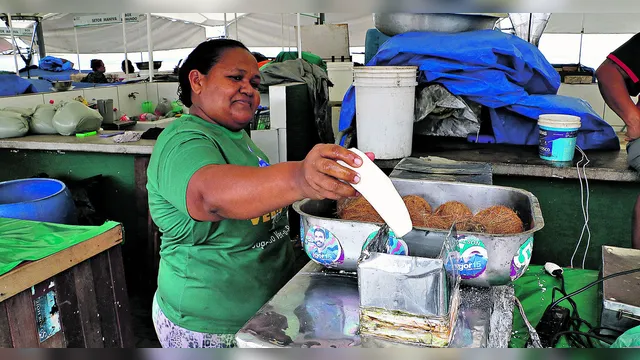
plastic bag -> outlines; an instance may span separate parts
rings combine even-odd
[[[609,348],[621,348],[640,347],[640,325],[630,329],[617,338],[615,342]]]
[[[417,95],[414,114],[416,122],[414,132],[423,135],[441,136],[462,137],[466,138],[470,134],[474,134],[478,132],[480,128],[479,116],[481,107],[474,104],[450,93],[446,88],[439,84],[432,84],[421,89]]]
[[[56,112],[55,106],[50,104],[41,104],[36,107],[31,119],[31,132],[35,134],[58,134],[58,131],[54,128],[53,123],[53,118]]]
[[[0,111],[0,138],[5,138],[20,137],[26,135],[29,130],[29,123],[28,118],[18,113],[9,111]]]
[[[54,116],[53,115],[52,123],[57,132],[62,135],[71,135],[75,133],[80,133],[96,131],[100,128],[103,118],[99,112],[86,106],[80,102],[73,100],[72,101],[61,103]]]
[[[154,112],[156,116],[161,117],[165,115],[171,111],[172,110],[172,106],[171,102],[169,102],[167,98],[163,98],[163,99],[158,105],[155,109],[155,112]]]
[[[33,115],[34,111],[34,110],[29,108],[13,107],[5,107],[5,108],[1,110],[6,111],[8,111],[18,113],[24,115],[22,116],[30,117]]]

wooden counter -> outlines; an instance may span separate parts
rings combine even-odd
[[[147,155],[151,154],[156,141],[154,140],[140,140],[136,142],[120,143],[114,143],[113,137],[107,138],[102,138],[97,135],[83,138],[79,138],[75,136],[49,135],[29,135],[24,137],[4,139],[0,139],[0,149],[27,150],[65,151],[120,154]],[[113,133],[118,131],[106,131],[103,133]]]
[[[122,224],[41,260],[24,263],[0,277],[0,347],[33,348],[85,347],[90,348],[117,347],[133,347],[133,333],[120,244],[123,240]],[[51,319],[50,324],[42,321],[47,318]]]
[[[491,164],[494,175],[522,176],[533,177],[577,179],[578,175],[576,167],[577,162],[581,160],[579,153],[575,154],[573,165],[566,167],[557,167],[539,158],[537,146],[524,146],[493,144],[473,144],[453,138],[440,139],[436,138],[432,139],[418,138],[414,142],[412,157],[436,156],[458,161],[478,162]],[[619,151],[591,151],[585,152],[590,161],[586,168],[588,180],[595,180],[625,182],[640,182],[640,175],[632,169],[628,168],[626,151],[624,143]],[[392,169],[400,160],[376,160],[376,164],[382,168]]]

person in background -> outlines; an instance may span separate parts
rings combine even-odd
[[[81,82],[96,83],[109,83],[105,75],[106,69],[104,64],[102,60],[98,59],[92,59],[90,65],[92,70]]]
[[[260,69],[264,65],[272,61],[266,57],[266,56],[258,52],[252,52],[251,54],[254,56],[258,64],[258,68]]]
[[[122,60],[121,67],[123,73],[127,73],[127,69],[128,70],[128,74],[133,74],[135,71],[135,69],[131,61],[131,60]],[[125,61],[126,61],[126,67],[125,65]]]
[[[640,171],[640,102],[634,104],[631,97],[640,94],[640,34],[636,34],[628,41],[609,54],[607,58],[597,69],[596,74],[600,91],[606,103],[624,122],[627,128],[626,134],[627,146],[627,161],[629,166],[637,171]],[[639,196],[634,209],[632,236],[632,244],[634,249],[640,249],[640,198]]]
[[[261,79],[256,59],[242,43],[228,39],[214,39],[203,42],[194,49],[179,69],[179,97],[190,113],[173,121],[159,136],[153,150],[147,171],[148,200],[151,217],[162,233],[157,291],[152,301],[152,319],[162,347],[235,347],[235,334],[294,274],[294,256],[287,215],[288,206],[301,199],[337,199],[356,196],[356,191],[349,185],[360,181],[358,173],[339,164],[338,159],[358,169],[363,160],[345,148],[332,144],[317,144],[303,160],[270,164],[267,156],[243,130],[253,118],[260,101],[258,89]]]

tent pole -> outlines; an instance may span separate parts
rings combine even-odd
[[[225,11],[224,16],[224,36],[226,40],[228,38],[227,21],[227,14]]]
[[[7,13],[7,18],[11,36],[12,40],[12,44],[14,47],[13,56],[16,70],[16,74],[19,75],[19,68],[17,58],[17,51],[18,45],[16,41],[14,36],[12,24],[11,15],[10,13]]]
[[[123,37],[123,42],[124,52],[125,62],[124,71],[127,76],[129,74],[128,59],[127,49],[126,28],[126,20],[125,13],[122,13],[122,17]]]
[[[282,50],[280,51],[284,52],[284,47],[285,49],[284,42],[284,15],[285,14],[281,13],[281,38]]]
[[[300,21],[300,13],[297,13],[297,42],[298,58],[302,58],[301,38]]]
[[[40,59],[46,57],[46,51],[43,32],[42,22],[42,18],[38,18],[37,23],[36,30],[37,34],[39,51]]]
[[[290,21],[290,14],[287,15],[288,33],[288,52],[291,52],[291,38]]]
[[[584,23],[585,19],[584,17],[584,13],[582,13],[581,31],[580,38],[579,57],[578,61],[578,65],[582,64],[581,63],[581,57],[583,44],[584,28]]]
[[[78,71],[81,72],[80,61],[79,42],[78,43],[77,30],[75,24],[74,26],[74,34],[76,46],[76,51],[78,64]]]
[[[235,40],[239,41],[238,32],[238,24],[237,13],[234,13],[235,32]]]
[[[148,42],[149,62],[149,81],[153,83],[154,68],[153,63],[154,65],[153,58],[153,44],[152,40],[151,23],[151,13],[147,13],[147,38]]]

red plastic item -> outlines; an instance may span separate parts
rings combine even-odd
[[[54,100],[52,98],[49,102],[50,104],[54,104]]]

